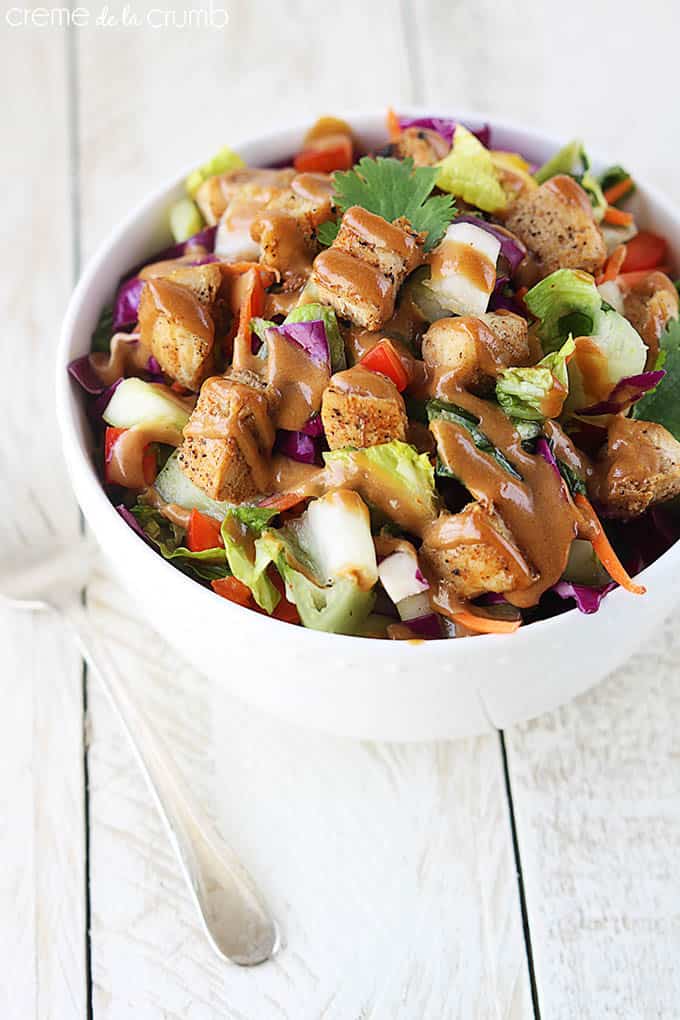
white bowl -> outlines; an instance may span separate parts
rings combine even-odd
[[[66,460],[77,499],[115,575],[153,626],[189,661],[238,697],[293,722],[356,738],[411,741],[464,737],[521,722],[556,707],[591,687],[625,660],[663,618],[680,595],[680,542],[641,574],[648,595],[639,598],[619,589],[610,594],[597,614],[585,616],[575,610],[525,627],[514,635],[412,644],[323,634],[271,620],[217,597],[162,560],[126,526],[106,497],[93,466],[90,434],[80,394],[67,376],[67,363],[87,351],[103,304],[111,299],[121,275],[168,242],[167,209],[182,192],[182,178],[162,187],[133,212],[105,242],[85,270],[68,306],[58,349],[56,382],[58,414]],[[650,188],[639,185],[635,209],[644,225],[664,233],[678,258],[680,251],[680,213]],[[299,148],[307,125],[296,125],[236,146],[248,164],[264,165],[286,158]],[[563,143],[529,130],[493,120],[493,148],[517,150],[540,163]],[[385,143],[384,112],[346,116],[367,147]],[[479,114],[445,114],[475,127],[489,119]],[[409,115],[427,115],[434,111],[410,109]]]

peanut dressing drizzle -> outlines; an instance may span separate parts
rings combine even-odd
[[[444,240],[434,251],[430,257],[431,279],[435,280],[455,275],[460,275],[466,278],[475,289],[491,294],[497,277],[495,263],[486,255],[474,249],[470,244],[456,240]]]
[[[504,597],[519,608],[534,605],[545,591],[559,580],[565,568],[571,543],[576,536],[579,516],[554,470],[542,457],[529,454],[521,446],[521,438],[501,409],[460,389],[448,390],[447,399],[478,417],[480,428],[520,474],[522,481],[512,477],[489,455],[478,450],[466,429],[440,419],[432,425],[442,461],[477,499],[497,509],[518,545],[537,572],[538,579],[519,586]]]
[[[206,308],[190,288],[164,278],[159,277],[148,280],[146,284],[156,309],[167,317],[181,322],[185,328],[208,343],[212,343],[214,336],[214,323]],[[141,314],[140,319],[140,331],[145,332]]]
[[[140,341],[140,333],[116,333],[111,340],[109,354],[102,352],[95,352],[89,355],[90,364],[100,379],[104,386],[109,386],[122,377],[139,373],[146,371],[150,352]]]
[[[107,466],[109,480],[114,484],[137,490],[145,490],[147,483],[144,478],[143,465],[144,450],[152,443],[160,443],[175,446],[181,445],[182,433],[174,426],[158,424],[146,426],[136,426],[127,430],[120,435],[113,446],[111,456]]]
[[[323,392],[330,380],[330,366],[313,361],[304,349],[279,333],[272,330],[267,333],[267,357],[266,361],[272,408],[277,427],[294,431],[302,429],[312,415],[320,409]]]

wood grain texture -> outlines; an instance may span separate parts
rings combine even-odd
[[[71,285],[68,136],[63,36],[55,31],[30,35],[4,26],[0,30],[0,135],[3,139],[2,218],[6,243],[0,261],[0,310],[4,375],[2,394],[3,428],[0,432],[0,543],[4,570],[49,552],[78,534],[78,515],[61,463],[53,409],[53,354],[63,307]],[[0,1016],[9,1020],[82,1020],[86,1013],[86,959],[84,811],[81,660],[57,623],[47,617],[19,616],[0,608],[0,741],[3,762],[0,771],[0,960]]]
[[[677,864],[680,841],[680,692],[677,681],[680,655],[679,617],[676,613],[628,665],[594,691],[556,712],[506,734],[541,1006],[545,1017],[563,1020],[577,1016],[585,1020],[677,1017],[680,1000],[680,879]]]
[[[680,810],[677,730],[680,707],[677,679],[680,656],[676,615],[624,669],[575,703],[505,735],[541,1012],[548,1020],[579,1020],[670,1018],[680,1016],[680,989],[676,963],[680,949],[680,886],[675,865],[680,834]],[[590,5],[584,18],[567,17],[564,6],[555,2],[518,5],[507,0],[470,5],[417,0],[418,60],[423,69],[423,100],[523,121],[564,138],[579,137],[680,200],[677,137],[667,127],[677,119],[670,83],[674,73],[676,12],[662,0],[652,0],[643,8],[599,2]],[[641,69],[625,101],[617,91],[625,67]],[[642,127],[650,143],[639,144]]]
[[[90,591],[90,607],[111,635],[123,634],[117,655],[192,785],[255,875],[282,923],[287,944],[277,961],[249,973],[217,963],[204,942],[162,832],[128,750],[98,693],[92,690],[90,764],[93,999],[95,1020],[155,1020],[166,1017],[316,1020],[350,1018],[528,1018],[532,1015],[501,761],[495,737],[463,744],[391,750],[297,732],[231,701],[184,665],[142,625],[128,619],[120,595],[103,580]],[[194,39],[202,55],[188,66],[189,84],[175,70],[187,64],[186,34],[170,32],[127,34],[122,51],[110,37],[94,31],[79,34],[84,247],[87,253],[149,187],[239,134],[267,129],[286,117],[313,117],[336,107],[412,100],[402,9],[395,2],[375,8],[355,1],[332,8],[301,1],[280,9],[261,3],[234,3],[228,32]]]

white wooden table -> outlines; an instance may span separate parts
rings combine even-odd
[[[49,621],[0,614],[0,1017],[4,1020],[218,1020],[420,1020],[516,1018],[649,1020],[680,1017],[680,759],[679,616],[667,622],[634,660],[590,694],[561,710],[498,737],[408,748],[346,742],[291,729],[224,698],[127,614],[125,598],[102,576],[88,593],[91,610],[109,632],[124,633],[123,664],[201,800],[256,875],[283,925],[287,945],[276,961],[250,972],[220,965],[207,948],[131,754],[98,690],[87,683],[79,657]],[[181,6],[132,2],[141,27],[97,27],[98,3],[88,6],[90,25],[78,28],[10,27],[4,7],[0,36],[3,248],[0,284],[3,428],[0,432],[0,553],[7,563],[78,532],[79,518],[60,461],[52,409],[52,358],[60,317],[82,261],[149,188],[226,142],[288,118],[389,103],[427,102],[506,115],[567,136],[579,135],[680,198],[677,105],[678,20],[666,0],[569,6],[529,0],[398,0],[338,2],[230,0],[227,29],[152,28],[159,6],[182,24]]]

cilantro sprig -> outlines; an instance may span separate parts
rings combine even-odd
[[[655,367],[663,367],[666,374],[656,388],[643,396],[634,406],[632,416],[637,419],[654,422],[664,426],[676,439],[680,440],[680,322],[672,319],[659,342],[660,356]]]
[[[404,216],[416,231],[426,233],[425,250],[429,251],[439,242],[456,213],[455,201],[450,194],[431,196],[440,170],[435,167],[415,167],[411,158],[400,160],[389,157],[362,157],[352,170],[334,173],[334,204],[343,213],[352,206],[360,206],[390,222]],[[329,222],[319,226],[318,237],[322,244],[331,245],[337,234],[340,224]]]

